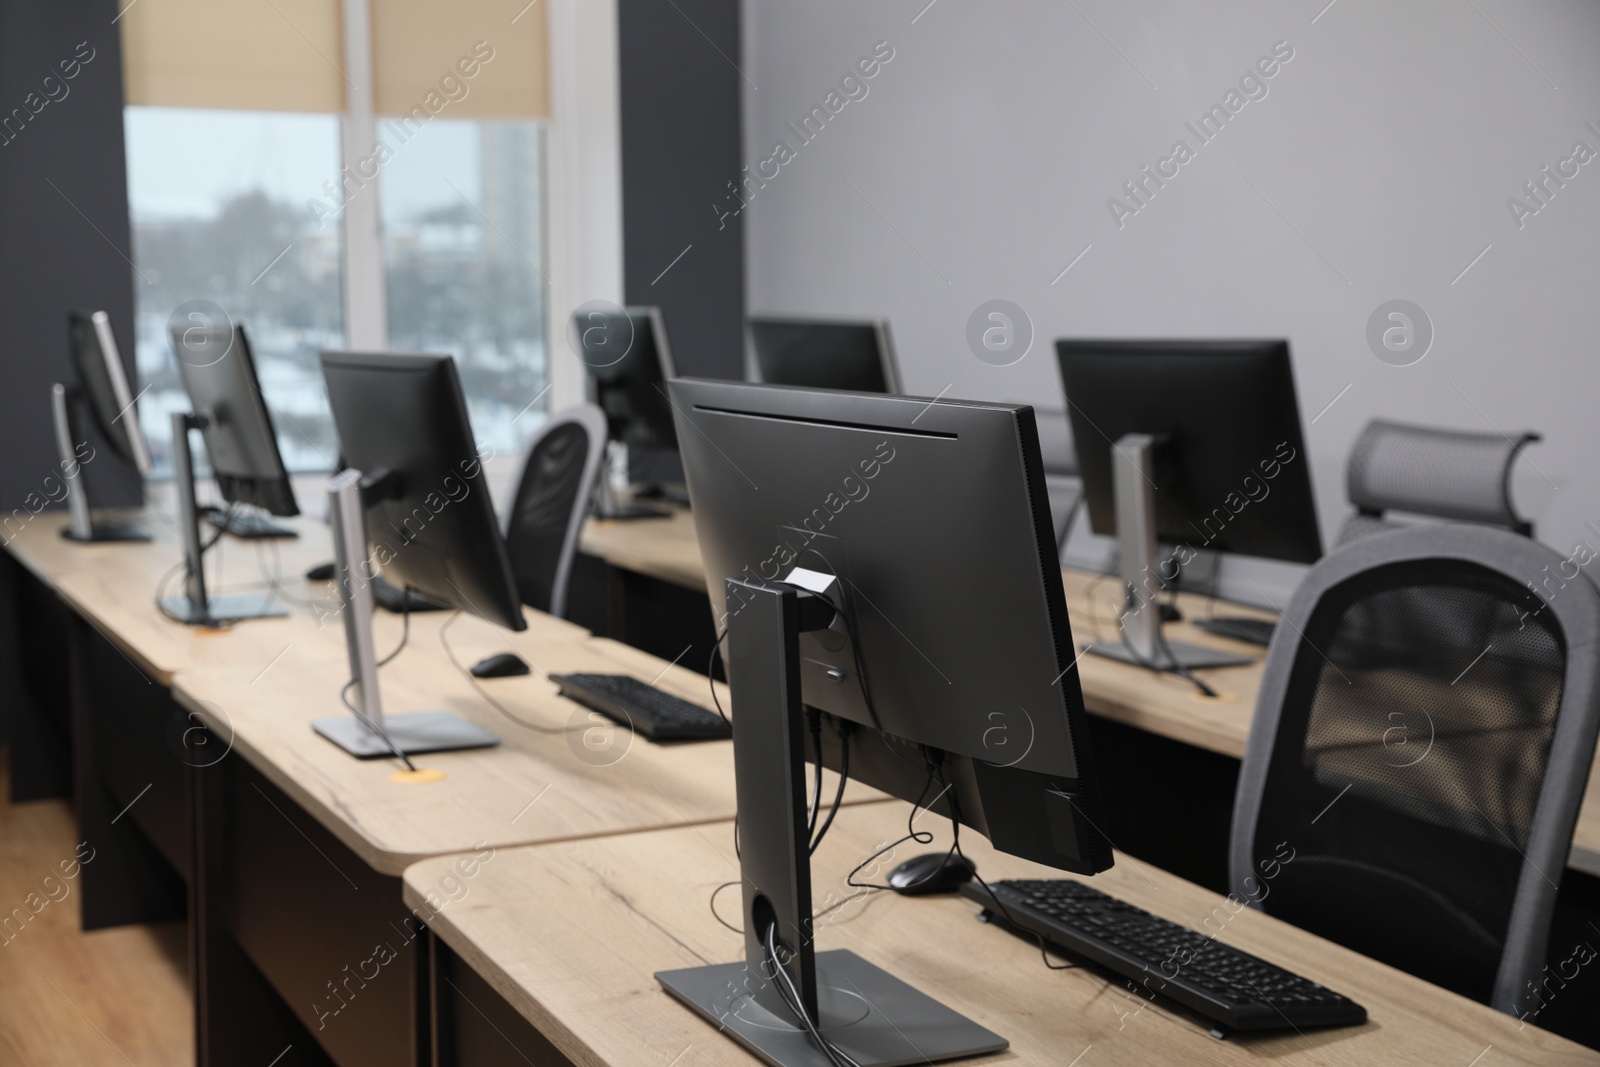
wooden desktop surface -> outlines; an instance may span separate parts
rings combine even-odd
[[[1207,698],[1180,676],[1153,672],[1091,654],[1080,655],[1077,666],[1086,706],[1089,712],[1148,732],[1237,759],[1244,754],[1261,682],[1263,647],[1212,636],[1192,625],[1212,613],[1273,619],[1275,614],[1231,603],[1221,604],[1199,594],[1183,593],[1176,598],[1184,620],[1164,628],[1170,638],[1234,651],[1257,658],[1252,665],[1206,670],[1203,677],[1219,693],[1219,699]],[[670,518],[619,522],[589,520],[583,530],[581,548],[613,565],[703,592],[705,579],[691,512],[675,508]],[[1075,641],[1116,640],[1116,621],[1121,598],[1119,582],[1113,578],[1065,568],[1062,572],[1069,615]],[[1600,877],[1600,757],[1597,753],[1575,833],[1568,865]]]
[[[734,817],[736,808],[731,741],[655,744],[562,697],[548,675],[560,672],[627,673],[708,708],[710,683],[704,676],[609,639],[545,639],[510,633],[465,615],[449,631],[450,646],[464,666],[494,652],[514,650],[534,669],[530,676],[482,680],[481,686],[505,711],[496,710],[443,653],[436,628],[424,633],[413,622],[412,645],[381,672],[385,714],[444,709],[477,724],[503,740],[498,748],[414,756],[417,766],[444,772],[443,780],[416,784],[402,780],[395,760],[358,761],[312,731],[311,720],[349,715],[338,699],[349,672],[342,647],[313,642],[293,645],[257,676],[252,667],[198,667],[176,675],[174,696],[376,870],[396,876],[419,857],[474,849],[482,841],[493,847],[618,833]],[[381,649],[393,648],[399,636],[398,620],[386,620],[377,640]],[[850,803],[882,798],[875,790],[852,783],[846,796]],[[728,707],[728,689],[719,683],[720,700]],[[825,791],[838,780],[829,773]]]
[[[224,537],[216,592],[265,589],[261,566],[278,573],[287,617],[242,621],[215,631],[165,619],[154,605],[156,586],[180,558],[175,531],[152,521],[153,543],[80,545],[59,539],[64,516],[40,516],[10,546],[19,558],[150,678],[203,718],[217,736],[293,797],[373,868],[395,876],[420,857],[471,849],[480,841],[503,846],[733,817],[735,803],[731,742],[660,745],[629,735],[561,696],[546,675],[561,671],[627,673],[707,707],[710,685],[702,675],[539,612],[525,611],[528,630],[516,633],[463,614],[450,624],[449,643],[463,667],[494,653],[514,652],[533,667],[532,675],[480,682],[512,715],[558,733],[544,734],[512,721],[493,708],[448,658],[440,636],[454,612],[413,613],[407,649],[381,672],[385,711],[449,710],[503,738],[500,748],[417,757],[418,765],[445,771],[444,780],[425,784],[397,784],[394,760],[357,761],[312,731],[312,719],[349,716],[338,696],[349,675],[343,625],[331,583],[307,583],[302,571],[331,556],[326,526],[312,520],[288,520],[303,531],[301,538],[279,542],[276,567],[271,548]],[[381,655],[398,646],[405,623],[399,615],[378,611],[373,634]],[[852,784],[848,800],[878,799],[882,794]]]
[[[1220,700],[1204,698],[1183,678],[1155,673],[1097,656],[1084,655],[1077,664],[1089,710],[1104,717],[1235,758],[1243,755],[1260,679],[1260,663],[1206,672],[1206,677],[1219,692]],[[675,508],[670,518],[622,521],[588,520],[582,533],[581,548],[615,566],[703,592],[705,577],[691,512]],[[1120,589],[1114,579],[1075,570],[1062,570],[1068,607],[1076,641],[1115,639]],[[1210,636],[1186,621],[1166,628],[1170,637],[1261,656],[1262,648]],[[1178,599],[1186,620],[1203,618],[1214,605],[1202,596],[1182,593]],[[1271,613],[1229,604],[1223,613],[1273,619]]]
[[[1340,1066],[1600,1064],[1600,1054],[1393,969],[1258,912],[1232,909],[1224,898],[1120,854],[1115,867],[1091,880],[1097,888],[1298,972],[1364,1004],[1370,1021],[1358,1028],[1212,1038],[1196,1019],[1139,999],[1124,984],[1081,969],[1046,971],[1036,946],[974,920],[979,906],[958,897],[903,897],[881,892],[858,898],[817,921],[819,949],[847,948],[1010,1040],[1009,1051],[973,1063],[1120,1065],[1185,1064],[1254,1065],[1272,1061]],[[756,1060],[660,989],[654,971],[743,959],[743,938],[720,924],[707,907],[711,890],[738,877],[731,824],[723,823],[496,852],[467,878],[447,858],[421,862],[405,872],[406,904],[415,908],[445,903],[428,925],[569,1059],[584,1065],[658,1064],[743,1065]],[[905,833],[908,808],[898,802],[843,810],[812,864],[818,911],[848,894],[845,873],[876,849]],[[996,852],[970,831],[961,844],[987,878],[1060,877],[1059,873]],[[935,844],[904,844],[882,861],[878,874],[911,855],[948,847],[949,823],[925,815],[917,827],[935,832]],[[740,897],[732,888],[717,898],[722,915],[737,925]]]

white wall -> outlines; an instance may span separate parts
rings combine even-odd
[[[1518,502],[1550,545],[1600,544],[1600,473],[1600,370],[1594,337],[1600,258],[1600,158],[1583,167],[1520,231],[1506,201],[1581,140],[1600,153],[1600,52],[1600,5],[1586,2],[1307,0],[934,0],[745,0],[746,152],[752,168],[815,105],[878,40],[890,42],[896,56],[746,208],[750,311],[890,318],[908,391],[1061,405],[1052,342],[1060,336],[1285,336],[1290,338],[1324,532],[1330,543],[1346,513],[1342,465],[1353,436],[1378,414],[1459,428],[1542,431],[1514,486]],[[1106,201],[1191,133],[1185,130],[1281,40],[1295,53],[1223,130],[1119,229]],[[1019,364],[997,369],[976,359],[964,340],[968,314],[990,298],[1011,299],[1031,316],[1036,340]],[[1431,316],[1436,340],[1422,361],[1402,368],[1378,360],[1365,339],[1370,313],[1391,298],[1411,299]]]

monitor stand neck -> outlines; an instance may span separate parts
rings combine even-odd
[[[62,536],[70,540],[82,542],[103,542],[120,541],[146,542],[152,539],[148,531],[134,523],[116,522],[102,522],[98,527],[94,523],[83,470],[84,463],[77,451],[77,422],[73,413],[82,402],[82,395],[78,389],[57,383],[52,388],[52,416],[61,472],[66,482],[70,524],[62,531]],[[125,417],[135,417],[130,410]]]
[[[627,520],[671,517],[671,511],[647,505],[620,501],[611,476],[613,468],[619,465],[626,470],[628,454],[626,444],[612,441],[607,443],[606,460],[602,465],[596,484],[592,501],[594,518],[602,520]]]
[[[383,471],[367,480],[360,470],[346,469],[334,474],[328,484],[329,513],[335,552],[335,574],[345,632],[350,675],[348,704],[353,714],[312,721],[312,729],[359,759],[391,757],[402,751],[407,754],[492,747],[500,743],[497,737],[446,711],[428,711],[386,716],[382,702],[373,627],[376,606],[372,585],[378,572],[368,555],[367,492],[379,497],[393,490],[394,477]]]
[[[1119,438],[1112,447],[1113,492],[1119,549],[1119,575],[1124,583],[1125,599],[1119,622],[1122,638],[1121,644],[1090,643],[1085,648],[1103,656],[1159,670],[1188,669],[1247,664],[1253,659],[1192,644],[1162,639],[1159,595],[1164,581],[1177,579],[1177,558],[1158,562],[1154,456],[1158,441],[1150,434],[1130,433]]]
[[[827,627],[835,612],[826,601],[793,585],[731,578],[727,582],[728,622],[728,679],[735,697],[734,740],[745,951],[745,961],[657,973],[662,987],[769,1064],[779,1067],[826,1067],[829,1058],[811,1042],[781,993],[762,937],[776,922],[781,964],[804,1007],[828,1039],[862,1065],[940,1061],[1004,1049],[1007,1042],[846,950],[815,951],[812,907],[799,634]]]
[[[204,570],[202,532],[197,499],[193,456],[190,446],[190,433],[206,426],[205,416],[179,412],[171,415],[172,452],[178,503],[178,523],[184,551],[184,587],[182,596],[162,598],[159,603],[164,612],[189,625],[212,627],[237,620],[283,616],[288,612],[277,604],[274,594],[239,594],[212,596],[207,591]]]
[[[335,572],[346,639],[351,676],[355,683],[351,695],[352,701],[372,727],[383,729],[384,719],[373,631],[375,601],[370,576],[360,567],[367,562],[367,532],[360,485],[361,472],[347,469],[333,475],[327,488],[330,520],[335,552]]]

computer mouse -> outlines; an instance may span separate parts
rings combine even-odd
[[[322,582],[334,580],[336,571],[336,565],[333,561],[311,567],[305,573],[305,580],[312,582]]]
[[[976,867],[964,857],[951,853],[940,852],[921,855],[908,860],[891,870],[886,879],[890,888],[903,895],[922,895],[954,892],[974,877]]]
[[[526,675],[530,673],[530,668],[521,658],[512,653],[500,653],[485,658],[472,666],[469,670],[473,676],[479,678],[490,678]]]

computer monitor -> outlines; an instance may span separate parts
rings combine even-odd
[[[440,711],[384,716],[378,685],[371,629],[374,579],[380,571],[389,582],[515,631],[527,628],[508,553],[494,511],[454,361],[446,355],[324,351],[321,359],[330,405],[346,467],[330,481],[330,513],[334,519],[338,577],[356,697],[351,716],[319,720],[312,725],[318,732],[360,758],[489,746],[498,739],[466,721]]]
[[[751,317],[748,322],[758,378],[762,383],[892,394],[900,392],[899,376],[886,320],[856,322],[770,317]]]
[[[1119,536],[1122,576],[1129,589],[1121,644],[1093,645],[1093,651],[1164,670],[1249,662],[1246,658],[1162,639],[1155,593],[1177,577],[1181,564],[1203,549],[1309,564],[1321,557],[1322,549],[1287,340],[1059,340],[1056,346],[1092,530]],[[1157,542],[1174,546],[1157,558]]]
[[[192,625],[209,627],[248,619],[286,615],[274,592],[212,595],[207,587],[202,557],[210,544],[202,540],[194,458],[190,445],[190,433],[201,431],[220,492],[231,503],[248,503],[285,516],[299,513],[281,457],[243,329],[233,325],[172,327],[172,340],[181,378],[191,402],[191,410],[171,413],[172,455],[184,556],[183,595],[157,598],[161,610],[171,618]],[[244,530],[243,518],[255,520],[257,536],[293,536],[295,532],[255,516],[237,516],[231,508],[210,520],[224,530]]]
[[[53,413],[58,449],[64,473],[69,482],[70,524],[62,536],[81,541],[149,541],[149,533],[135,524],[103,521],[95,524],[80,467],[83,461],[78,449],[85,444],[74,416],[76,409],[86,407],[108,446],[142,476],[148,475],[151,465],[149,448],[143,434],[109,317],[105,311],[69,312],[69,352],[77,380],[75,385],[57,384],[53,390]]]
[[[588,374],[591,398],[605,413],[611,448],[623,450],[631,481],[648,484],[636,489],[636,495],[671,495],[658,483],[676,479],[676,469],[667,472],[672,478],[639,476],[676,467],[677,437],[664,383],[676,373],[661,310],[653,306],[609,310],[586,307],[574,311],[571,322],[574,345],[584,362]],[[597,518],[630,519],[665,517],[671,512],[645,505],[618,502],[608,479],[601,477],[595,511]]]
[[[728,630],[747,961],[658,975],[666,989],[775,1064],[790,1061],[767,1041],[794,1037],[796,1021],[781,987],[758,977],[770,959],[763,932],[773,927],[802,1006],[835,1024],[840,1003],[887,1003],[905,987],[847,952],[813,953],[803,763],[809,756],[800,718],[813,708],[824,720],[820,759],[839,769],[848,745],[848,776],[956,818],[1005,851],[1065,870],[1092,874],[1112,864],[1078,676],[1032,411],[1026,406],[923,399],[682,379],[670,383],[715,623]],[[877,1062],[908,1039],[930,1060],[997,1050],[1005,1041],[912,991],[889,1019],[863,1007],[868,1018],[833,1032],[856,1060]],[[749,999],[729,1008],[729,981]]]
[[[202,421],[200,430],[217,487],[224,500],[261,509],[278,516],[295,516],[299,511],[259,380],[245,326],[173,326],[171,331],[179,372],[193,411]]]

